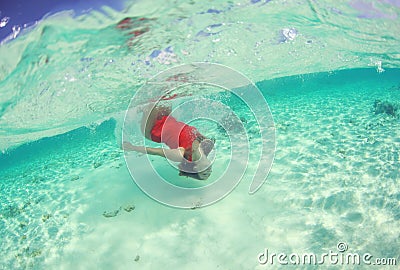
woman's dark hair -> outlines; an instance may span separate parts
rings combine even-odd
[[[179,165],[180,172],[179,175],[182,176],[190,177],[199,180],[203,180],[194,169],[195,163],[189,161],[185,158]],[[207,138],[203,136],[199,136],[195,139],[201,143],[200,147],[205,155],[208,156],[210,152],[211,152],[213,148],[215,143],[215,139],[207,139]]]

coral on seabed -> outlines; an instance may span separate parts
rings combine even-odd
[[[375,100],[374,105],[373,104],[375,114],[380,114],[384,113],[392,116],[395,117],[397,116],[397,112],[399,108],[399,106],[393,103],[387,101]]]

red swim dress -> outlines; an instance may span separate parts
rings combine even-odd
[[[151,131],[151,137],[152,141],[159,143],[164,143],[172,149],[175,149],[182,146],[185,150],[185,158],[192,162],[192,144],[198,136],[202,136],[198,130],[194,127],[178,121],[174,117],[170,116],[163,116],[155,121],[154,125]]]

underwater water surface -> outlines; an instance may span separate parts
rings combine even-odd
[[[400,214],[400,106],[399,23],[400,5],[398,1],[271,1],[188,2],[140,1],[127,2],[125,9],[119,12],[109,7],[75,16],[68,11],[50,16],[0,46],[0,224],[1,248],[0,269],[158,269],[267,269],[258,260],[258,255],[267,248],[272,252],[321,254],[330,250],[337,251],[338,242],[347,243],[349,252],[370,253],[375,258],[395,258],[399,264]],[[183,210],[167,207],[146,196],[133,181],[125,164],[124,155],[119,146],[123,116],[132,96],[150,78],[171,67],[192,62],[220,63],[241,72],[256,84],[268,103],[275,122],[276,134],[275,160],[266,182],[253,196],[247,193],[257,158],[253,152],[242,181],[226,198],[210,206],[192,210]],[[259,143],[254,121],[246,108],[224,92],[192,87],[190,97],[208,96],[229,106],[240,116],[249,137],[251,149],[257,149]],[[216,138],[216,171],[223,171],[230,151],[225,132],[214,123],[199,123],[199,128]],[[154,158],[154,165],[167,177],[177,174],[164,160]],[[198,183],[175,177],[174,184],[196,187]],[[188,96],[177,96],[174,102],[184,102]],[[316,265],[303,265],[302,268],[316,268]],[[272,267],[284,268],[289,266],[276,264]]]

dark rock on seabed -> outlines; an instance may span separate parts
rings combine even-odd
[[[393,103],[387,101],[375,100],[373,107],[374,109],[374,113],[376,114],[380,114],[384,113],[390,115],[394,117],[396,117],[399,106]]]

